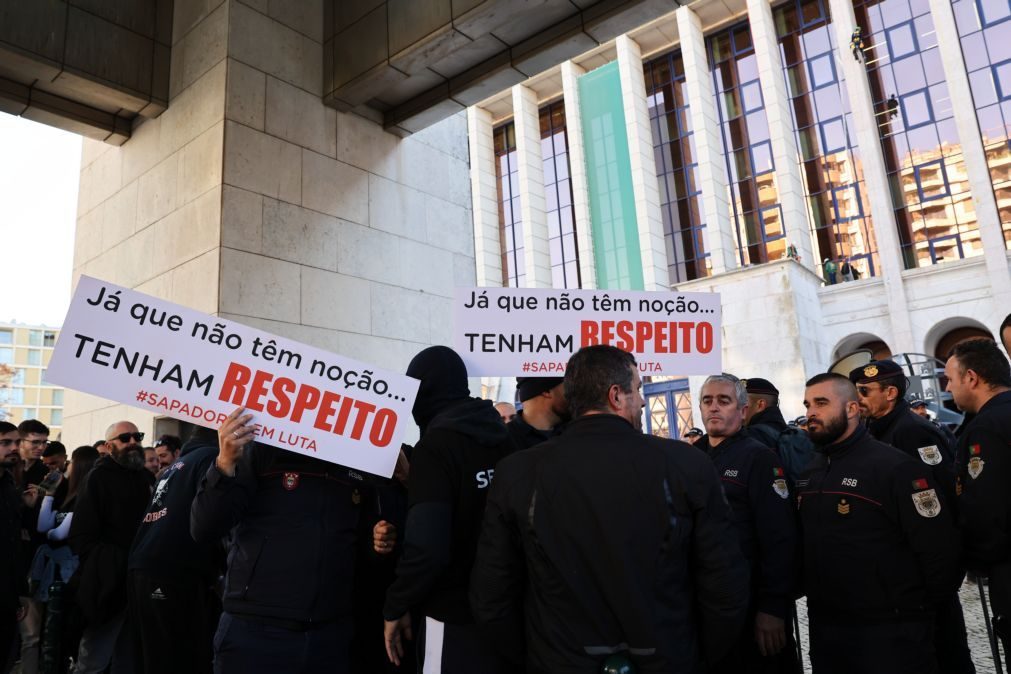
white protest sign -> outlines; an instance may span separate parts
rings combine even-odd
[[[217,429],[236,406],[243,406],[253,415],[257,441],[386,477],[391,477],[419,384],[417,380],[236,323],[211,316],[93,278],[81,276],[47,372],[47,381],[203,426]]]
[[[702,293],[504,288],[457,288],[454,299],[454,343],[471,376],[563,376],[568,358],[581,347],[608,343],[635,355],[641,374],[679,376],[715,374],[721,372],[721,307],[719,293]]]

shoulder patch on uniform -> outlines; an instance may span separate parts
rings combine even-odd
[[[983,459],[977,455],[971,457],[968,462],[967,469],[969,476],[973,479],[977,479],[982,472],[984,468],[985,463]]]
[[[941,453],[937,445],[930,445],[928,446],[917,448],[919,455],[923,462],[929,465],[936,465],[940,463],[942,459]]]
[[[941,505],[934,489],[927,489],[927,490],[916,492],[911,495],[917,512],[923,517],[928,518],[936,517],[941,511]]]
[[[779,467],[774,467],[772,468],[773,476],[776,478],[784,477],[785,473],[784,474],[784,469]]]
[[[787,499],[789,495],[789,490],[786,483],[785,479],[779,478],[773,481],[772,485],[775,492],[778,495],[783,499]]]
[[[921,478],[912,481],[912,488],[916,490],[924,490],[929,488],[929,482],[925,479]]]

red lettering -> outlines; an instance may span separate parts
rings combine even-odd
[[[711,353],[713,346],[713,325],[707,322],[702,322],[697,325],[696,330],[696,344],[697,348],[700,353]]]
[[[291,416],[291,420],[296,423],[300,422],[304,413],[315,409],[320,400],[320,390],[312,386],[306,384],[302,384],[297,392]]]
[[[679,324],[681,331],[681,338],[684,353],[692,353],[692,330],[696,324],[692,322],[682,322]]]
[[[275,399],[269,402],[266,407],[268,414],[277,418],[283,418],[287,417],[291,407],[291,403],[290,394],[294,392],[296,388],[295,382],[289,378],[281,377],[274,381],[272,387],[272,392]]]
[[[654,352],[659,354],[668,352],[669,338],[669,324],[664,322],[656,322],[655,327]]]
[[[386,408],[382,408],[377,412],[371,429],[369,438],[371,443],[378,447],[385,447],[390,443],[397,423],[397,417],[394,411]]]
[[[599,340],[598,333],[599,327],[596,322],[590,321],[581,321],[580,326],[581,336],[580,334],[581,343],[581,347],[596,345],[600,343]]]
[[[246,386],[249,382],[251,375],[251,369],[237,363],[231,362],[225,376],[219,396],[219,400],[236,405],[242,405],[242,402],[245,397]]]
[[[629,321],[618,321],[616,325],[616,331],[618,339],[615,346],[620,349],[631,352],[634,346],[632,337],[633,323]]]
[[[636,322],[636,346],[635,351],[639,353],[644,352],[645,343],[653,336],[653,327],[652,323],[646,322]]]
[[[363,401],[355,401],[354,406],[356,410],[356,416],[354,424],[351,431],[350,437],[355,440],[360,439],[369,416],[376,410],[376,406]]]
[[[600,322],[601,334],[601,343],[609,345],[614,341],[614,321],[606,320]]]
[[[257,370],[253,379],[246,402],[246,408],[256,411],[263,411],[264,406],[262,400],[267,393],[267,385],[273,377],[273,375],[264,371]]]
[[[341,399],[341,395],[325,390],[322,396],[322,400],[314,423],[314,427],[320,430],[327,431],[331,430],[330,418],[336,411],[336,404]]]

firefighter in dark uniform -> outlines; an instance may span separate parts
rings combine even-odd
[[[908,399],[911,410],[916,414],[929,421],[940,431],[947,441],[952,450],[952,456],[957,443],[957,439],[951,429],[943,422],[931,418],[927,401],[921,398],[915,396]]]
[[[954,450],[944,434],[934,424],[913,412],[904,397],[907,385],[907,380],[900,365],[892,360],[875,361],[851,371],[849,377],[857,389],[861,414],[866,418],[868,431],[875,439],[896,448],[928,466],[946,504],[955,505]],[[947,600],[936,606],[936,637],[937,657],[941,670],[947,674],[974,674],[975,670],[969,650],[962,607],[956,590]]]
[[[748,435],[743,429],[748,407],[748,399],[745,384],[732,375],[710,376],[701,387],[700,410],[707,433],[694,445],[706,453],[714,463],[732,512],[732,517],[742,551],[751,568],[751,585],[747,625],[730,653],[710,669],[713,674],[794,673],[800,670],[792,627],[795,592],[798,586],[796,569],[798,537],[796,517],[784,469],[776,452]]]
[[[507,425],[511,437],[517,449],[526,449],[545,441],[556,435],[561,425],[568,420],[568,410],[564,394],[563,377],[517,377],[517,395],[523,407]]]
[[[802,535],[803,583],[808,603],[812,665],[814,674],[936,674],[941,671],[936,660],[934,606],[949,598],[960,582],[958,536],[952,520],[951,508],[939,497],[930,466],[872,438],[861,424],[856,388],[845,376],[829,373],[808,380],[804,402],[809,418],[808,434],[820,450],[799,479],[797,499]]]
[[[947,388],[959,409],[975,416],[959,436],[956,462],[959,521],[964,543],[966,564],[971,571],[988,577],[995,623],[1006,651],[1010,645],[1011,597],[1011,463],[1011,366],[992,339],[975,339],[957,344],[946,364]]]

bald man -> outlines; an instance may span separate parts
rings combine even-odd
[[[102,453],[108,454],[132,444],[139,444],[143,441],[145,433],[139,431],[136,425],[129,421],[119,421],[110,425],[107,429],[105,435],[106,443],[104,453],[101,447],[99,450]]]

